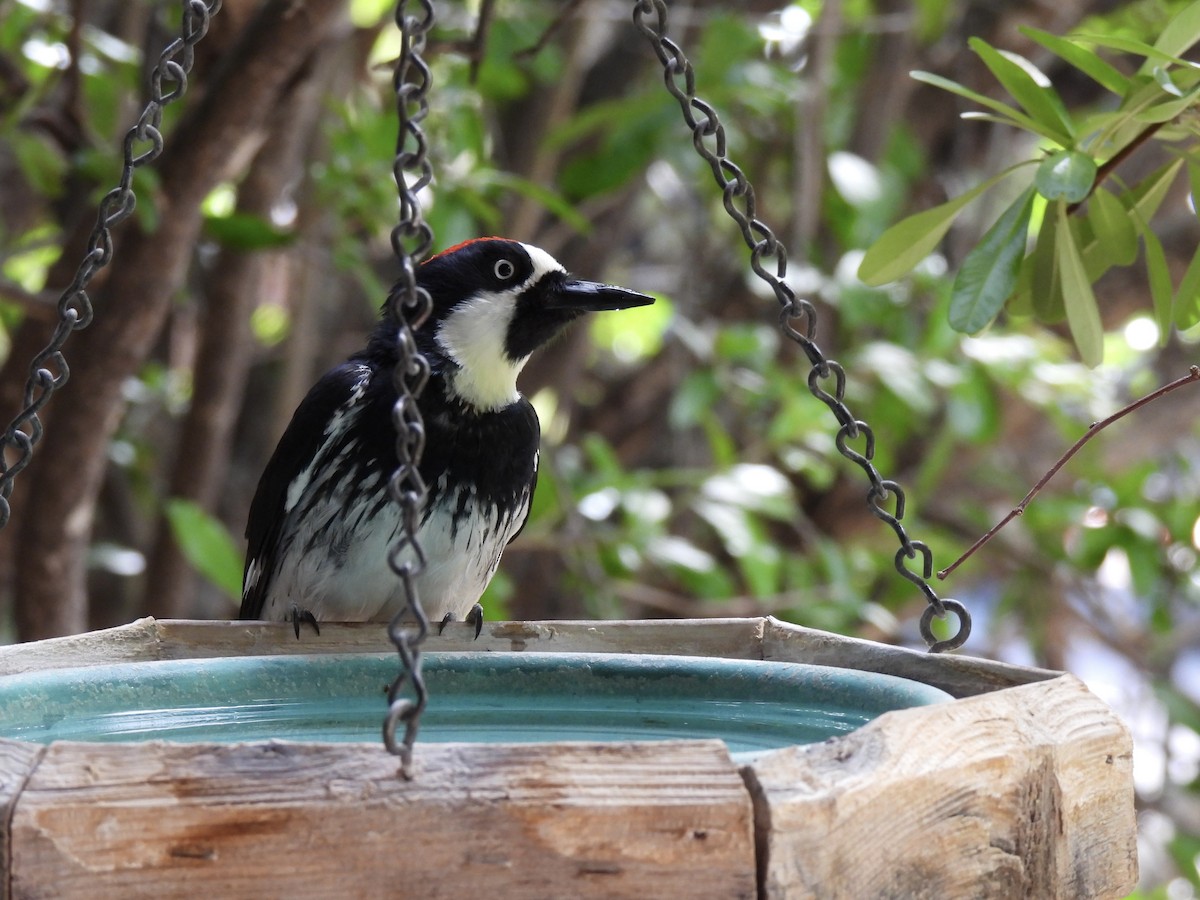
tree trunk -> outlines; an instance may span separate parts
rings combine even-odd
[[[124,411],[120,387],[142,364],[165,318],[169,300],[179,288],[201,225],[200,203],[217,183],[232,176],[263,140],[269,112],[292,87],[297,72],[329,34],[345,6],[340,0],[312,0],[307,4],[270,0],[227,55],[207,94],[175,132],[161,165],[160,225],[153,235],[131,230],[97,307],[96,322],[67,347],[74,378],[56,404],[54,426],[30,468],[31,500],[18,545],[16,615],[19,638],[32,640],[86,629],[87,605],[84,582],[86,550],[106,458],[105,449]]]
[[[209,512],[214,512],[228,465],[235,424],[253,354],[250,316],[274,267],[288,264],[287,253],[223,248],[213,267],[213,276],[206,297],[194,375],[191,404],[181,428],[167,496],[193,501]],[[271,132],[238,189],[238,211],[266,219],[285,190],[301,177],[310,141],[322,109],[320,98],[328,79],[322,67],[314,67],[300,90],[296,90],[272,118]],[[194,615],[192,607],[196,584],[194,573],[180,549],[165,515],[160,515],[147,573],[144,604],[147,614],[162,618],[185,618]]]

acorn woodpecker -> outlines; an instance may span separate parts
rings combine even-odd
[[[537,476],[540,426],[532,405],[517,391],[516,378],[533,352],[585,312],[644,306],[654,298],[623,288],[574,279],[547,252],[529,245],[499,238],[480,238],[452,247],[417,267],[417,283],[431,294],[433,312],[416,333],[417,345],[431,365],[431,376],[418,401],[427,436],[419,471],[429,490],[419,518],[418,538],[428,561],[416,583],[421,602],[431,619],[474,621],[477,636],[483,621],[478,600],[497,569],[503,550],[525,525]],[[397,396],[393,382],[398,324],[388,303],[366,346],[319,380],[300,404],[265,469],[251,505],[246,532],[248,543],[240,618],[292,621],[298,638],[302,621],[319,630],[318,621],[390,621],[407,603],[403,583],[388,566],[388,553],[402,532],[399,509],[388,493],[388,480],[398,466],[392,412]]]

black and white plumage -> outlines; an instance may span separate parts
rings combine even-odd
[[[461,244],[421,264],[416,279],[431,295],[434,311],[417,333],[418,346],[431,364],[432,375],[419,401],[427,437],[419,470],[429,489],[417,534],[428,561],[416,584],[422,604],[431,619],[462,619],[478,613],[477,602],[497,569],[503,549],[523,528],[536,482],[540,428],[533,406],[517,392],[516,379],[531,354],[584,312],[647,305],[653,298],[626,289],[573,279],[546,251],[514,241],[488,237]],[[387,554],[402,530],[398,511],[386,488],[397,465],[393,422],[396,321],[387,308],[366,347],[320,379],[297,408],[260,480],[247,523],[248,550],[240,618],[292,621],[298,634],[301,621],[389,621],[407,603],[403,585],[388,565]]]

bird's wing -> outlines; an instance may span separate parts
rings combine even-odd
[[[267,464],[250,507],[245,536],[248,542],[243,581],[243,596],[239,615],[241,619],[256,619],[261,617],[280,549],[280,541],[289,515],[286,505],[289,488],[315,458],[327,439],[326,430],[338,409],[349,401],[365,376],[363,365],[347,362],[330,371],[317,382],[299,405]]]
[[[529,520],[529,510],[533,510],[533,496],[534,488],[538,487],[538,467],[534,466],[533,473],[533,480],[529,482],[529,498],[526,502],[526,509],[521,517],[521,523],[509,539],[509,544],[520,536]],[[503,545],[508,547],[508,544]]]
[[[532,472],[523,515],[519,526],[510,538],[506,546],[516,539],[524,529],[528,521],[531,510],[537,483],[540,459],[540,448],[534,452]],[[540,424],[531,404],[526,403],[528,420],[531,427],[533,438],[533,445],[536,449],[540,442]]]

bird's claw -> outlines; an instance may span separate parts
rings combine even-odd
[[[299,641],[302,623],[311,625],[315,633],[319,635],[320,631],[318,622],[314,614],[309,609],[301,609],[297,607],[292,607],[291,612],[291,619],[296,637]]]
[[[482,606],[477,602],[472,607],[465,617],[465,622],[475,624],[475,630],[474,639],[478,640],[483,626],[484,616]]]
[[[474,640],[477,640],[480,635],[483,626],[484,616],[482,607],[479,603],[475,603],[466,615],[464,621],[469,624],[474,624],[475,628]],[[454,621],[453,614],[448,612],[439,623],[438,630],[439,636],[443,633],[446,625]]]

